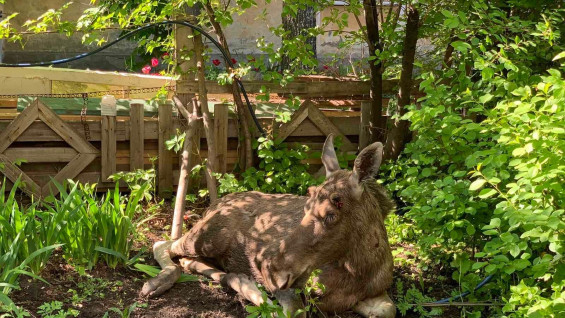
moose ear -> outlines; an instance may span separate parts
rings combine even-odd
[[[370,178],[374,177],[377,173],[380,167],[382,161],[383,149],[383,145],[379,141],[368,146],[360,152],[356,159],[355,159],[353,172],[352,177],[352,181],[358,184]]]
[[[326,170],[326,177],[328,177],[335,171],[339,170],[339,165],[333,143],[333,138],[334,138],[333,134],[329,134],[324,144],[321,158]]]

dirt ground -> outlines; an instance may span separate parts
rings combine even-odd
[[[78,317],[103,317],[107,312],[110,317],[154,317],[163,318],[200,317],[204,318],[213,317],[225,318],[232,317],[247,317],[245,307],[248,303],[232,291],[211,282],[205,281],[178,283],[166,293],[155,299],[148,299],[139,298],[138,294],[147,277],[144,273],[133,269],[123,268],[112,269],[101,263],[85,275],[81,275],[62,258],[61,251],[56,251],[40,275],[50,284],[20,276],[21,290],[14,291],[9,295],[15,303],[27,310],[35,317],[44,317],[38,311],[41,305],[54,301],[62,301],[64,309],[75,308],[80,312]],[[170,208],[166,207],[151,223],[145,234],[145,243],[149,246],[155,241],[160,240],[163,232],[167,231],[166,225],[170,220]],[[414,268],[409,266],[396,267],[396,279],[401,280],[408,289],[412,283],[418,285],[413,274]],[[426,281],[427,286],[438,292],[438,295],[429,295],[438,299],[446,295],[442,294],[457,287],[431,280]],[[335,317],[348,318],[361,317],[352,312],[346,312],[335,315],[320,315],[320,317]],[[454,308],[443,311],[442,317],[460,317],[459,311]],[[123,312],[137,301],[138,305],[129,316],[116,313],[118,311]],[[157,266],[151,255],[148,255],[143,263]],[[405,317],[419,317],[419,314],[409,312]],[[187,227],[196,220],[191,219],[187,221]],[[395,291],[394,286],[391,291],[395,299]]]

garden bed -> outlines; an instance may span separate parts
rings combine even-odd
[[[74,313],[81,317],[103,317],[107,311],[110,317],[122,317],[115,310],[123,312],[136,302],[138,304],[129,317],[155,317],[166,318],[189,317],[247,317],[245,307],[249,304],[233,291],[222,287],[217,282],[209,282],[204,279],[194,282],[178,283],[163,295],[154,299],[140,298],[138,294],[143,284],[147,279],[147,275],[137,270],[120,267],[113,269],[103,263],[99,263],[85,275],[81,275],[63,259],[58,249],[51,258],[40,274],[49,284],[23,276],[19,279],[21,289],[13,292],[9,295],[16,304],[31,312],[34,317],[45,317],[40,308],[49,304],[53,308],[57,308],[58,302],[62,303],[62,309],[69,314]],[[445,293],[458,288],[451,279],[437,277],[451,276],[438,270],[431,276],[432,270],[422,274],[414,262],[416,251],[411,245],[395,245],[392,250],[403,251],[396,255],[395,283],[390,291],[398,306],[398,283],[403,284],[404,292],[414,285],[419,290],[424,289],[424,294],[434,300],[449,296]],[[163,238],[172,215],[172,209],[167,205],[150,223],[144,234],[147,246]],[[459,309],[446,307],[440,317],[460,317]],[[361,317],[351,311],[328,317],[352,318]],[[147,255],[142,263],[158,266],[151,256]],[[423,317],[420,313],[410,311],[404,316],[397,317]],[[204,212],[201,204],[190,208],[195,212]],[[194,221],[187,221],[189,228]],[[55,309],[54,314],[61,309]]]

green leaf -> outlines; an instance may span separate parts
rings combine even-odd
[[[481,178],[478,179],[472,182],[469,188],[470,191],[475,191],[483,187],[486,182],[486,180]]]
[[[491,94],[488,93],[480,97],[479,98],[479,102],[483,104],[488,102],[489,101],[493,99],[491,98],[495,97]]]
[[[553,61],[555,61],[562,58],[565,58],[565,51],[563,52],[562,52],[556,55],[553,59]]]
[[[479,192],[479,197],[482,198],[488,198],[492,196],[498,192],[494,189],[490,188],[486,189],[482,189],[480,193]]]
[[[462,53],[467,53],[470,48],[471,50],[471,46],[467,43],[460,41],[455,41],[450,44],[456,49],[456,50]]]

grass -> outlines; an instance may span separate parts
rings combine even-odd
[[[12,290],[19,289],[18,279],[21,274],[42,280],[38,275],[49,259],[54,249],[61,248],[64,258],[77,269],[79,273],[83,273],[100,261],[105,262],[109,267],[114,268],[119,265],[132,265],[139,259],[141,252],[129,259],[137,234],[138,226],[146,222],[149,218],[143,218],[141,202],[149,183],[142,184],[140,190],[124,196],[120,194],[118,186],[101,197],[96,192],[96,185],[92,185],[69,182],[67,186],[56,185],[61,193],[58,197],[51,196],[40,202],[35,202],[25,205],[16,201],[17,190],[20,183],[16,182],[10,193],[5,195],[5,181],[0,189],[0,227],[2,231],[0,238],[0,310],[11,312],[19,316],[18,309],[8,296]]]

